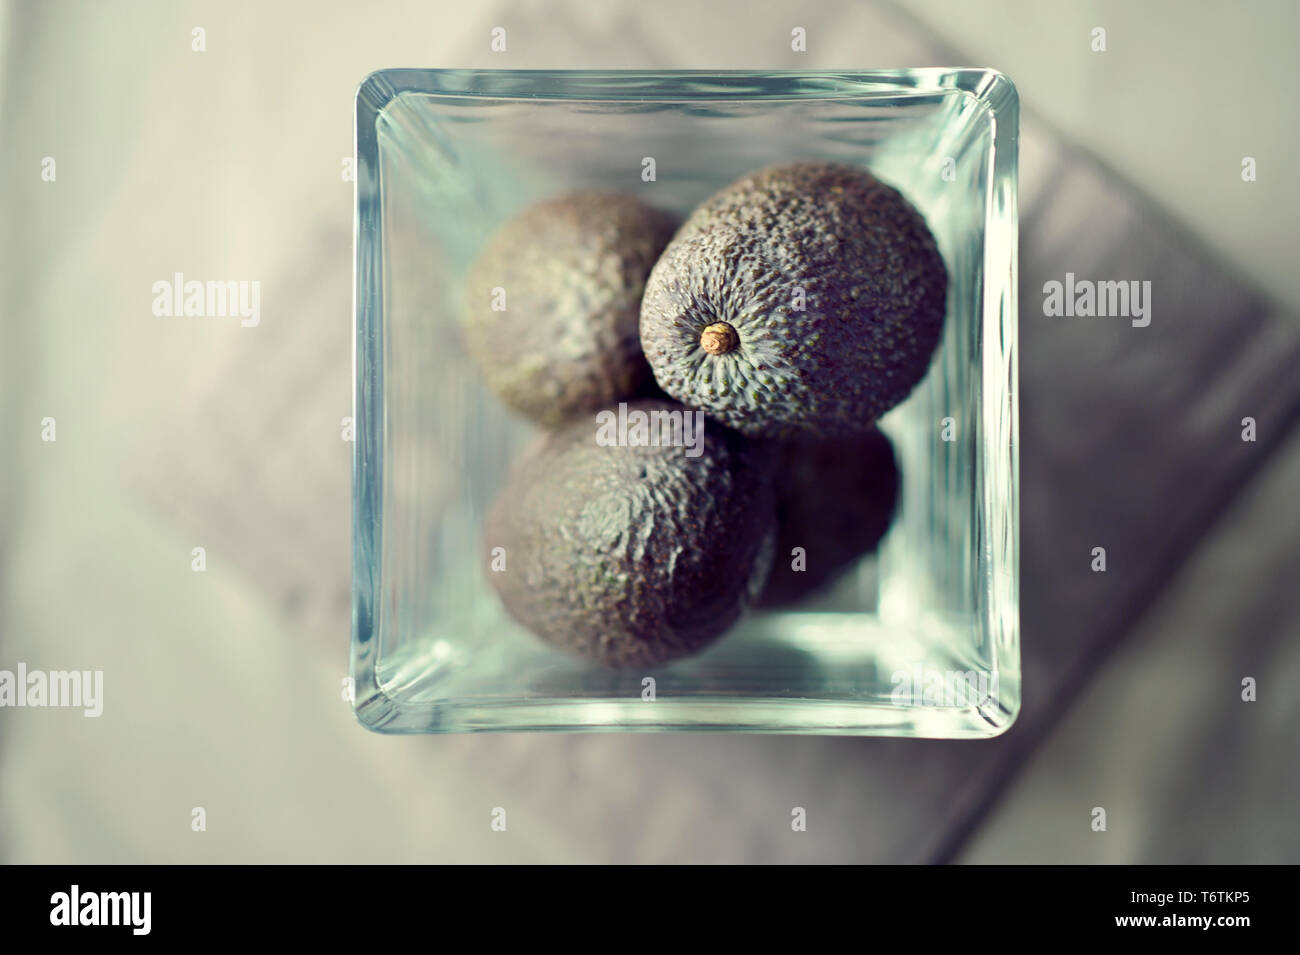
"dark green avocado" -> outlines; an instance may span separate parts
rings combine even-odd
[[[677,224],[676,219],[629,196],[606,192],[576,192],[548,199],[529,207],[494,233],[466,277],[464,337],[467,348],[490,386],[508,406],[542,425],[554,427],[572,414],[642,393],[651,377],[641,351],[638,332],[640,304],[646,278]]]
[[[800,439],[783,443],[778,453],[775,473],[778,525],[778,538],[772,571],[759,603],[764,608],[786,607],[828,586],[861,558],[876,548],[893,520],[899,492],[899,475],[890,441],[875,427],[864,435],[830,441]]]
[[[546,642],[612,667],[650,666],[698,652],[721,636],[759,595],[770,566],[775,529],[770,449],[711,421],[704,424],[702,440],[695,440],[702,415],[671,402],[644,400],[624,405],[626,428],[617,407],[599,415],[581,415],[542,439],[525,456],[491,510],[485,530],[488,576],[511,616]],[[625,443],[604,444],[623,429]]]
[[[856,167],[804,161],[762,170],[742,178],[700,206],[677,233],[650,274],[641,308],[641,344],[663,392],[750,436],[785,438],[794,436],[839,437],[867,431],[882,413],[901,401],[925,374],[942,331],[948,276],[932,235],[918,211],[896,190]]]

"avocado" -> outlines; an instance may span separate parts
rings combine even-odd
[[[697,652],[721,636],[758,596],[770,567],[775,528],[771,449],[669,401],[642,400],[575,418],[541,439],[524,456],[491,510],[484,530],[490,580],[511,616],[546,642],[611,667],[654,665]]]
[[[784,442],[777,453],[775,476],[778,536],[772,571],[758,604],[765,608],[786,607],[826,587],[863,556],[875,549],[893,520],[899,492],[899,475],[891,443],[880,430],[873,428],[864,435],[826,441],[799,439]]]
[[[641,344],[663,392],[750,436],[841,438],[866,431],[883,413],[901,401],[924,376],[941,335],[945,311],[947,270],[921,214],[896,190],[855,166],[801,161],[758,171],[733,183],[700,206],[675,235],[649,276],[641,309]]]
[[[463,330],[466,347],[493,391],[510,407],[543,426],[554,427],[570,415],[642,393],[651,377],[639,344],[639,310],[646,277],[677,226],[677,219],[630,196],[589,190],[565,194],[536,203],[506,223],[490,239],[469,270],[465,287],[466,305]]]

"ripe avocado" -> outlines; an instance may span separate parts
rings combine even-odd
[[[720,425],[708,421],[701,444],[686,448],[672,422],[704,423],[703,415],[671,402],[644,400],[627,404],[627,444],[603,445],[598,416],[579,415],[532,446],[492,508],[485,529],[485,551],[504,548],[505,568],[487,573],[510,615],[545,641],[611,667],[654,665],[699,651],[724,633],[757,597],[770,567],[775,521],[770,449]],[[658,442],[660,446],[632,446],[631,441]],[[641,431],[631,423],[643,414]]]
[[[775,472],[778,536],[772,571],[758,605],[766,608],[788,606],[828,585],[863,556],[875,548],[893,520],[899,489],[899,475],[890,440],[875,427],[862,436],[831,441],[795,440],[784,443],[778,453]],[[802,548],[804,569],[794,570],[794,548]]]
[[[866,431],[881,414],[902,400],[925,374],[941,334],[948,277],[934,239],[921,215],[899,192],[858,167],[804,161],[759,171],[739,180],[699,206],[674,237],[649,276],[641,309],[641,341],[655,377],[665,393],[748,435],[781,438],[797,436],[838,437]]]
[[[640,303],[647,275],[675,229],[678,220],[625,194],[577,191],[531,205],[494,234],[468,272],[463,339],[490,386],[508,406],[541,424],[552,428],[572,414],[642,393],[651,377],[640,348],[638,329]]]

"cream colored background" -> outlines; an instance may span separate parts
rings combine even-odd
[[[149,314],[150,283],[171,273],[263,278],[263,316],[295,291],[277,281],[321,234],[351,220],[352,190],[338,173],[351,148],[351,93],[367,71],[390,66],[643,66],[636,33],[625,34],[625,48],[575,46],[560,63],[527,45],[528,23],[568,18],[575,29],[621,22],[617,5],[532,3],[11,2],[4,6],[0,98],[3,338],[0,665],[104,668],[108,695],[102,720],[56,711],[0,712],[0,852],[5,862],[835,859],[897,852],[888,832],[854,834],[854,794],[870,767],[801,739],[591,738],[569,747],[552,738],[384,738],[360,731],[339,694],[346,634],[313,641],[292,635],[258,586],[227,557],[210,553],[207,574],[190,573],[191,538],[132,490],[131,476],[175,407],[253,355],[259,333],[217,323],[161,324]],[[1293,57],[1300,7],[1289,3],[988,3],[928,1],[907,6],[971,62],[1011,73],[1027,103],[1147,189],[1175,216],[1276,296],[1300,309],[1300,271],[1294,267],[1297,198]],[[1210,686],[1222,678],[1221,631],[1287,582],[1268,572],[1294,548],[1295,440],[1212,539],[1014,788],[967,853],[970,860],[1161,861],[1178,833],[1151,815],[1174,790],[1225,784],[1198,745],[1196,700],[1161,688]],[[851,4],[798,7],[661,2],[646,28],[694,67],[860,67],[891,64],[858,62]],[[1118,838],[1093,839],[1075,813],[1079,792],[1126,808]],[[1261,811],[1289,797],[1280,780],[1248,775],[1252,756],[1228,754],[1225,772],[1258,787]],[[787,807],[812,802],[831,826],[792,843]],[[1292,638],[1268,664],[1272,687],[1300,684],[1300,661]],[[239,376],[225,382],[233,406],[257,409],[261,381]],[[511,27],[512,61],[492,60],[487,30],[501,22]],[[807,27],[810,53],[797,62],[787,50],[790,25]],[[1239,161],[1254,154],[1267,189],[1240,183]],[[486,813],[497,804],[510,808],[509,835],[489,833]],[[1107,26],[1110,52],[1090,53],[1088,30]],[[1214,843],[1219,861],[1245,861],[1224,834]],[[336,334],[350,307],[343,302],[319,320]],[[57,416],[59,442],[41,443],[39,421]],[[1269,624],[1295,636],[1300,616],[1294,608]],[[208,809],[208,832],[190,832],[191,806]],[[41,157],[57,158],[58,182],[40,182]],[[207,53],[190,52],[191,27],[207,29]],[[606,772],[616,753],[644,772]],[[1189,798],[1189,811],[1214,823],[1213,807]],[[331,539],[331,553],[347,562],[346,536]],[[1153,698],[1170,701],[1153,722]],[[232,508],[247,488],[228,487]]]

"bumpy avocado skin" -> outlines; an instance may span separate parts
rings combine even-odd
[[[606,192],[578,192],[558,196],[530,206],[495,232],[468,272],[465,290],[464,341],[491,388],[513,409],[543,426],[553,427],[575,413],[642,393],[651,377],[640,347],[638,330],[640,304],[646,278],[677,225],[676,219],[629,196]],[[505,291],[505,310],[494,310],[496,288]]]
[[[775,531],[771,449],[711,421],[705,424],[702,455],[689,458],[681,447],[602,447],[596,441],[596,416],[583,415],[538,441],[522,460],[488,516],[484,543],[490,567],[494,547],[505,548],[505,570],[487,573],[510,615],[545,641],[611,667],[650,666],[698,652],[724,633],[758,597],[770,567]],[[686,411],[675,403],[647,400],[630,403],[628,411]]]
[[[775,471],[778,536],[772,571],[758,605],[765,608],[787,607],[826,587],[879,543],[893,520],[899,492],[899,474],[890,441],[875,427],[864,435],[830,441],[796,440],[784,443],[778,453]],[[798,572],[793,567],[793,549],[802,548],[806,567]]]
[[[925,373],[942,332],[948,273],[922,215],[896,190],[856,167],[805,161],[762,170],[742,178],[700,206],[679,230],[650,275],[641,307],[641,340],[656,379],[666,393],[749,435],[780,438],[802,435],[833,437],[861,433],[908,394]],[[713,355],[700,342],[705,329],[726,322],[737,331],[738,347]]]

